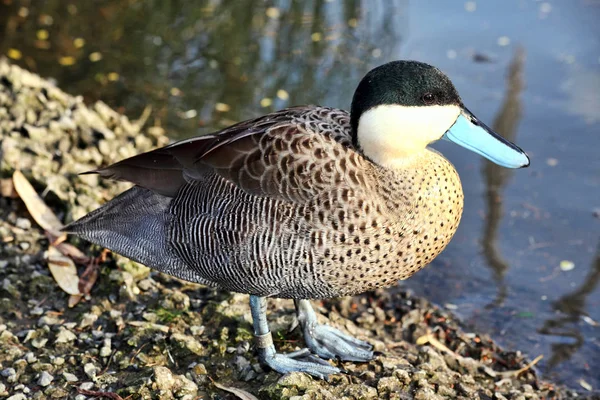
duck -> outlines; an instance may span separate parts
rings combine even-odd
[[[298,371],[323,379],[342,371],[327,360],[366,362],[375,357],[371,344],[318,321],[310,300],[353,295],[398,284],[432,262],[450,242],[460,222],[463,209],[463,193],[458,173],[447,159],[428,145],[441,139],[449,140],[506,168],[528,167],[530,160],[523,150],[494,132],[465,107],[452,81],[438,68],[422,62],[401,59],[378,66],[366,74],[355,90],[350,111],[314,105],[291,107],[233,125],[215,133],[186,139],[90,172],[109,179],[134,183],[132,187],[96,210],[66,226],[64,230],[159,271],[184,280],[248,295],[258,358],[262,364],[282,374]],[[293,299],[306,348],[287,354],[277,353],[267,321],[267,298]]]

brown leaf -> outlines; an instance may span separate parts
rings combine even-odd
[[[259,400],[255,396],[241,389],[239,389],[231,387],[227,387],[217,383],[213,381],[213,384],[218,388],[233,394],[237,397],[242,400]]]
[[[64,255],[57,249],[53,246],[50,246],[47,253],[47,260],[49,269],[60,288],[67,293],[73,295],[80,295],[79,285],[80,279],[77,273],[77,269],[72,259]]]
[[[73,308],[75,306],[80,302],[83,297],[83,295],[79,294],[81,295],[70,295],[68,301],[68,306],[69,308]]]
[[[79,264],[88,264],[93,260],[82,252],[76,247],[66,242],[63,242],[58,244],[54,244],[54,248],[55,247],[64,255],[71,258],[74,261]]]
[[[14,198],[18,198],[18,194],[16,193],[12,179],[0,179],[0,197]]]
[[[37,194],[35,190],[23,174],[18,170],[16,170],[13,175],[13,183],[16,191],[25,204],[29,212],[36,222],[45,230],[53,235],[58,240],[62,241],[67,234],[60,232],[60,230],[63,226],[51,209],[47,206],[41,197]]]
[[[79,281],[79,289],[81,293],[85,294],[89,294],[98,277],[98,265],[94,263],[89,263],[85,271],[83,272]]]

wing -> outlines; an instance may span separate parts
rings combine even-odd
[[[129,181],[172,198],[186,181],[203,180],[207,173],[215,173],[250,194],[302,203],[343,182],[352,185],[366,185],[363,173],[371,164],[351,145],[348,113],[341,110],[313,106],[289,108],[257,119],[242,122],[214,134],[187,139],[153,151],[135,156],[94,172],[109,178]]]

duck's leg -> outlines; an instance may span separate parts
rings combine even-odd
[[[318,323],[316,314],[308,300],[295,300],[297,315],[298,320],[303,330],[305,342],[310,350],[322,358],[329,359],[338,358],[342,360],[364,362],[371,360],[373,357],[372,345],[364,341],[355,338],[327,325]]]
[[[304,372],[322,379],[326,379],[329,375],[339,373],[340,369],[330,365],[326,361],[312,355],[308,349],[304,349],[288,354],[282,354],[276,353],[266,316],[267,301],[265,297],[259,297],[250,295],[250,305],[253,321],[253,325],[259,359],[263,363],[267,365],[274,370],[283,374],[291,372]]]

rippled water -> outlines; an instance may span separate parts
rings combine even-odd
[[[164,126],[171,137],[184,137],[206,132],[289,105],[312,103],[348,108],[356,82],[372,67],[392,59],[411,58],[436,64],[452,78],[468,107],[484,121],[528,151],[533,162],[529,170],[507,171],[450,144],[437,145],[455,164],[463,180],[466,200],[462,223],[451,245],[433,264],[403,284],[441,304],[446,304],[475,329],[487,331],[504,345],[524,351],[531,357],[544,354],[540,367],[545,375],[579,388],[581,379],[600,389],[600,323],[600,220],[593,212],[600,208],[600,22],[600,4],[597,0],[532,1],[362,1],[358,0],[308,1],[109,1],[84,2],[0,0],[0,53],[44,76],[56,79],[61,88],[90,100],[100,99],[135,119],[147,104],[153,105],[152,120]]]

